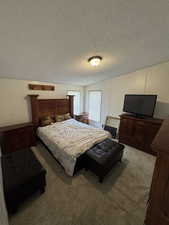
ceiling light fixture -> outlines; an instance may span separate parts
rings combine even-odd
[[[93,66],[95,67],[99,65],[102,59],[102,57],[100,56],[93,56],[89,58],[88,61],[91,65],[92,66]]]

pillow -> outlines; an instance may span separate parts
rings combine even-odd
[[[55,118],[56,122],[60,122],[64,121],[64,115],[58,115],[56,114]]]
[[[70,113],[66,113],[65,115],[64,113],[64,119],[66,120],[71,119]]]
[[[48,114],[47,116],[43,116],[40,120],[41,124],[41,126],[45,126],[50,125],[52,124],[52,120],[50,116]]]

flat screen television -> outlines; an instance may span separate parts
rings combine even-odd
[[[129,94],[125,95],[123,110],[125,112],[132,113],[136,116],[141,117],[139,116],[148,117],[153,117],[154,112],[157,99],[157,95],[134,95]]]

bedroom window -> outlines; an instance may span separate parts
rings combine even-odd
[[[89,91],[89,119],[97,122],[100,122],[101,118],[101,106],[102,92],[100,91]]]
[[[81,104],[80,99],[80,91],[68,91],[67,94],[70,95],[74,95],[74,114],[76,115],[80,114],[80,110],[81,112],[80,107],[80,102]]]

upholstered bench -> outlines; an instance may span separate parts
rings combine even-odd
[[[46,181],[45,178],[46,171],[42,166],[35,156],[31,149],[27,149],[21,150],[11,153],[2,156],[2,167],[3,175],[4,191],[5,199],[7,207],[9,213],[12,213],[17,211],[19,205],[28,197],[35,192],[39,190],[42,194],[45,190]]]
[[[102,182],[104,178],[107,174],[118,161],[121,161],[123,154],[124,145],[118,143],[110,139],[107,139],[102,142],[96,145],[92,148],[87,151],[86,154],[86,169],[89,170],[90,170],[96,174],[99,178],[99,182]]]

